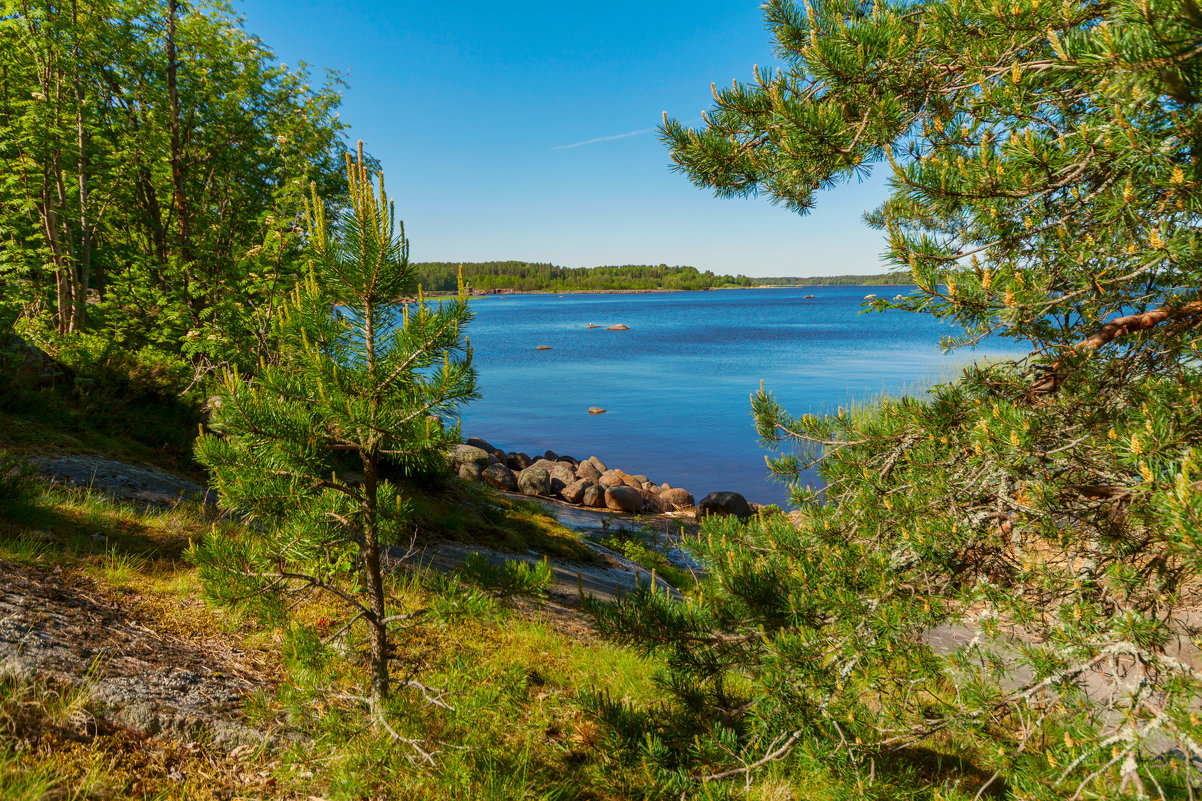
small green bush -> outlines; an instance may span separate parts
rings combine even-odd
[[[33,481],[34,470],[25,460],[5,449],[0,448],[0,505],[6,508],[11,505],[25,504],[30,502],[36,496],[36,487]]]
[[[469,581],[492,590],[501,596],[518,595],[543,595],[554,579],[551,570],[545,558],[542,562],[532,565],[528,563],[514,560],[505,560],[502,565],[493,565],[487,558],[478,553],[473,553],[460,568],[460,574]]]

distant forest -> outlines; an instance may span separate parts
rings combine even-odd
[[[466,264],[439,262],[415,263],[422,287],[429,292],[452,291],[456,288],[460,266],[466,280],[474,290],[559,291],[652,290],[701,290],[727,286],[753,286],[753,280],[745,276],[716,275],[711,271],[702,272],[691,266],[642,265],[605,266],[592,268],[567,268],[545,263],[531,263],[516,261],[465,263]]]
[[[717,275],[711,271],[702,272],[692,266],[642,265],[605,266],[590,268],[568,268],[545,263],[530,263],[518,260],[476,263],[427,262],[415,264],[421,286],[428,292],[455,291],[460,269],[473,290],[484,291],[506,290],[528,292],[652,290],[703,290],[726,287],[749,287],[761,285],[908,285],[913,280],[908,273],[822,277],[778,277],[750,278],[746,276]]]
[[[910,272],[900,272],[877,274],[816,277],[766,277],[752,279],[755,285],[772,285],[776,286],[791,285],[809,286],[814,285],[866,285],[870,286],[891,285],[910,285],[915,283]]]

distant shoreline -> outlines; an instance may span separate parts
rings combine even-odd
[[[497,289],[489,290],[469,290],[469,297],[474,298],[494,296],[529,295],[608,295],[684,293],[741,290],[795,289],[851,287],[907,287],[911,284],[878,284],[874,283],[856,284],[763,284],[746,287],[742,286],[714,287],[699,289],[680,289],[664,288],[642,289],[585,289],[539,290]],[[446,297],[456,295],[453,291],[425,293],[427,297]]]

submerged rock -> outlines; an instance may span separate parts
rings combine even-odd
[[[588,409],[589,414],[593,415],[604,414],[607,410],[603,408],[594,406]]]
[[[620,331],[629,330],[629,327],[623,324],[616,324],[616,325],[607,326],[606,330],[615,331]]]

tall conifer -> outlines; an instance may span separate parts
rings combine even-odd
[[[908,273],[917,291],[868,305],[934,314],[961,328],[953,346],[999,335],[1031,349],[1027,359],[976,368],[928,394],[820,416],[790,416],[766,390],[752,398],[761,438],[787,451],[771,468],[792,484],[797,516],[710,525],[694,546],[711,568],[698,600],[682,607],[646,591],[620,607],[599,607],[603,629],[668,655],[664,685],[677,701],[675,718],[660,715],[640,728],[603,698],[596,707],[662,765],[689,765],[685,778],[738,776],[793,753],[815,754],[853,774],[862,792],[893,749],[931,742],[979,761],[994,790],[1030,799],[1165,794],[1165,765],[1201,764],[1198,607],[1202,604],[1202,374],[1197,356],[1202,319],[1202,170],[1202,12],[1193,0],[1077,1],[999,0],[772,0],[763,6],[777,45],[777,69],[755,69],[747,82],[719,89],[700,129],[666,119],[662,133],[682,173],[722,196],[761,194],[804,214],[824,188],[883,169],[890,177],[891,196],[867,219],[884,232],[889,262]],[[813,464],[822,472],[821,492],[798,479]],[[704,733],[685,737],[668,719]]]
[[[459,433],[437,420],[476,396],[474,371],[463,331],[471,316],[464,284],[452,300],[432,306],[420,297],[412,304],[401,301],[413,282],[403,226],[397,226],[381,173],[375,185],[365,164],[361,142],[356,160],[346,156],[350,210],[329,221],[314,190],[307,213],[310,274],[281,311],[275,331],[278,360],[249,378],[230,371],[214,401],[209,433],[201,436],[195,448],[225,506],[247,515],[255,534],[243,538],[212,541],[196,555],[209,587],[221,598],[278,598],[309,587],[323,590],[352,608],[369,632],[372,696],[378,703],[389,693],[389,609],[382,576],[381,547],[399,539],[410,508],[397,477],[431,472]]]

